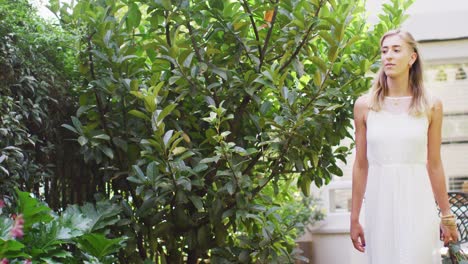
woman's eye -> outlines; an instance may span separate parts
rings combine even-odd
[[[388,51],[386,50],[382,50],[381,53],[384,54]]]
[[[399,49],[395,49],[395,53],[396,51],[397,53],[401,51]]]

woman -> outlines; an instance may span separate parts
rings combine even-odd
[[[429,97],[423,85],[421,60],[413,37],[406,31],[394,30],[386,33],[380,41],[382,66],[369,94],[362,96],[356,101],[354,109],[356,156],[353,171],[351,222],[351,239],[356,250],[367,253],[369,264],[421,264],[440,263],[439,221],[444,243],[459,240],[454,217],[450,210],[445,182],[445,177],[440,155],[442,113],[442,104],[440,100]],[[365,232],[359,221],[359,216],[365,192],[366,201],[365,220]],[[439,220],[435,201],[440,206],[442,216]]]

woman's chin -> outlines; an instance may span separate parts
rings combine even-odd
[[[388,70],[390,71],[385,71],[385,75],[390,78],[393,78],[399,76],[397,75],[399,74],[394,71]]]

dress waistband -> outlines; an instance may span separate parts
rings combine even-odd
[[[389,161],[383,162],[373,161],[369,161],[369,167],[376,166],[382,167],[386,167],[405,166],[426,166],[426,162],[421,162],[423,161],[417,162],[419,161],[407,162],[387,162]]]

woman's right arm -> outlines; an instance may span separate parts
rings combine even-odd
[[[366,120],[368,109],[367,101],[365,96],[361,96],[356,101],[354,108],[355,138],[356,155],[353,167],[352,176],[352,192],[351,215],[351,228],[350,233],[353,244],[356,249],[364,253],[365,243],[364,232],[362,227],[359,222],[359,217],[366,187],[368,169],[367,150],[366,127]]]

